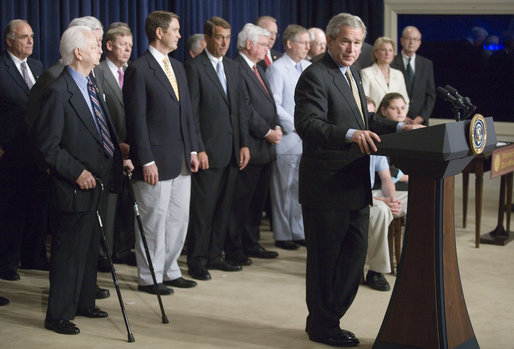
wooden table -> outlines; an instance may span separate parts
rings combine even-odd
[[[493,151],[489,151],[478,155],[466,166],[462,172],[463,194],[463,228],[466,228],[468,194],[469,176],[470,172],[475,174],[475,247],[479,249],[480,243],[481,217],[483,192],[483,174],[491,170],[491,162]],[[500,193],[500,207],[505,207],[505,197],[506,195],[508,208],[507,217],[507,233],[510,229],[510,216],[512,197],[513,178],[512,173],[502,176],[502,183]],[[503,213],[500,218],[502,218],[501,225],[503,228]],[[503,147],[505,146],[499,146],[495,150]],[[499,208],[499,218],[501,209],[503,208]]]

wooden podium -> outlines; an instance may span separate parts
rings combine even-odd
[[[458,265],[455,238],[454,215],[454,175],[459,173],[475,157],[468,143],[470,120],[424,128],[402,133],[381,136],[382,142],[378,144],[378,154],[390,156],[396,165],[409,175],[409,189],[408,212],[402,253],[397,278],[386,314],[373,347],[377,348],[479,348],[468,314],[463,294]],[[491,150],[496,145],[496,137],[492,118],[486,118],[487,134],[485,151]]]

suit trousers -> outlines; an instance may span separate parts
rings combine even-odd
[[[237,177],[237,181],[230,218],[229,227],[225,242],[225,253],[228,260],[232,256],[258,248],[259,234],[259,228],[267,192],[269,188],[271,169],[271,164],[260,164],[258,165],[248,165],[244,170],[239,172]]]
[[[304,223],[302,217],[302,208],[298,200],[299,169],[301,154],[277,154],[277,160],[272,164],[271,185],[272,225],[273,234],[275,240],[301,240],[305,238],[304,229]]]
[[[115,261],[128,256],[135,243],[134,240],[134,215],[132,198],[130,196],[130,190],[127,176],[124,176],[122,190],[121,194],[113,193],[109,193],[105,215],[104,221],[104,229],[112,257]],[[100,252],[100,256],[107,257],[101,247]]]
[[[373,206],[370,206],[370,214],[368,240],[368,249],[366,262],[368,265],[370,270],[381,273],[391,273],[391,268],[389,254],[388,236],[389,226],[393,219],[393,215],[390,209],[385,202],[379,200],[373,199]]]
[[[306,329],[310,335],[325,337],[337,335],[340,331],[339,322],[352,303],[358,290],[363,270],[366,254],[368,236],[369,206],[359,210],[343,211],[327,211],[314,209],[303,206],[303,216],[305,227],[307,254],[306,283],[306,299],[309,314],[307,318]]]
[[[95,305],[95,292],[98,255],[100,239],[100,230],[95,211],[75,213],[67,213],[51,211],[50,218],[50,225],[52,233],[51,250],[51,264],[49,276],[50,282],[50,288],[46,318],[50,320],[72,320],[78,310],[83,310]]]
[[[161,283],[166,280],[173,280],[182,276],[180,269],[177,262],[184,244],[188,228],[190,199],[191,195],[191,175],[184,161],[181,172],[175,179],[160,181],[154,186],[142,181],[136,181],[133,185],[147,243],[157,282]],[[140,233],[136,234],[135,250],[138,272],[138,284],[143,286],[153,284],[152,278]],[[137,220],[134,228],[139,231]]]
[[[231,209],[238,168],[234,164],[230,164],[222,168],[211,168],[207,170],[201,170],[192,176],[191,206],[190,223],[188,235],[188,244],[187,248],[188,256],[187,260],[189,268],[196,267],[205,267],[208,263],[219,261],[222,257],[225,240]]]

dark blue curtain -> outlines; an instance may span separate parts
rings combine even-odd
[[[0,0],[0,26],[2,32],[9,20],[16,18],[26,19],[32,27],[36,35],[33,57],[41,59],[47,68],[59,58],[59,44],[60,36],[72,19],[76,17],[91,15],[97,17],[107,27],[111,22],[120,21],[128,23],[134,35],[133,60],[143,53],[148,44],[144,31],[145,17],[152,11],[162,9],[172,11],[180,16],[182,39],[174,56],[183,62],[185,56],[185,43],[189,35],[203,32],[203,23],[209,18],[216,15],[224,18],[231,23],[233,40],[228,55],[232,57],[236,52],[236,36],[245,23],[252,22],[260,15],[270,15],[277,18],[280,33],[289,24],[294,23],[309,27],[316,26],[324,29],[332,16],[340,12],[348,12],[360,16],[368,27],[368,42],[372,43],[375,39],[383,34],[383,0],[339,0],[335,1],[321,0],[151,0]],[[282,51],[282,42],[277,42],[275,48]],[[5,46],[3,39],[0,47],[4,50]]]

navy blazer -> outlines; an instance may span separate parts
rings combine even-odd
[[[3,161],[7,161],[12,164],[20,164],[25,163],[27,148],[27,128],[25,122],[25,115],[28,103],[28,96],[30,91],[20,72],[7,52],[0,56],[0,147],[4,148],[5,154]],[[43,64],[38,60],[28,57],[27,62],[36,81],[43,72]]]
[[[111,122],[107,107],[101,97],[99,101],[105,115],[111,138],[115,148],[112,160],[106,156],[100,136],[91,112],[81,92],[66,68],[58,77],[45,91],[43,95],[41,111],[38,118],[34,119],[34,133],[39,149],[52,173],[50,189],[51,196],[50,203],[53,209],[63,212],[95,211],[99,190],[80,190],[75,182],[85,168],[104,183],[105,189],[120,190],[122,179],[122,159],[115,130]]]
[[[144,54],[135,61],[126,69],[124,78],[123,93],[127,134],[127,143],[131,145],[130,155],[135,167],[134,175],[136,179],[143,179],[142,166],[155,160],[159,174],[159,180],[168,180],[177,177],[180,173],[184,159],[189,166],[191,162],[191,151],[198,151],[191,107],[191,101],[185,72],[182,63],[172,58],[170,60],[178,84],[180,101],[178,100],[164,71],[148,49]]]
[[[227,82],[227,94],[225,94],[220,81],[213,66],[204,50],[201,54],[189,61],[185,65],[192,101],[193,115],[197,130],[199,150],[207,152],[210,168],[224,168],[232,161],[234,165],[239,164],[240,147],[248,146],[248,126],[247,117],[243,111],[241,74],[239,65],[227,57],[223,57],[223,64]]]
[[[307,207],[323,210],[354,210],[361,209],[372,202],[369,168],[369,157],[352,150],[351,143],[346,143],[346,135],[349,129],[364,130],[369,129],[379,134],[395,132],[398,123],[367,113],[365,97],[360,76],[357,70],[351,66],[351,71],[357,85],[365,118],[364,123],[348,83],[336,63],[327,52],[322,59],[309,66],[300,77],[295,91],[295,128],[303,142],[303,152],[300,165],[299,192],[299,201]]]
[[[239,54],[233,59],[240,65],[243,83],[244,87],[243,90],[245,113],[248,119],[248,126],[249,132],[248,143],[251,155],[249,164],[266,164],[276,159],[275,145],[268,143],[264,137],[269,131],[279,125],[279,119],[275,102],[271,94],[271,90],[264,73],[261,67],[257,66],[260,75],[265,85],[267,90],[265,90],[252,69],[241,55]]]

